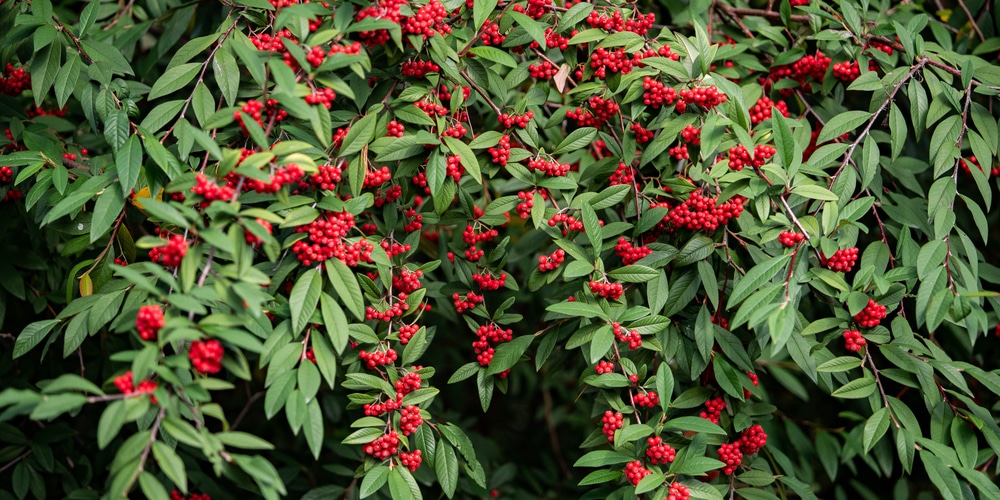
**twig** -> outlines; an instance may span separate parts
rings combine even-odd
[[[144,467],[151,451],[152,445],[155,443],[159,428],[165,415],[166,408],[160,405],[160,409],[151,429],[150,437],[140,456],[139,464],[135,472],[124,490],[126,494],[132,489],[144,469]]]
[[[460,74],[480,96],[484,98],[484,99],[498,116],[501,114],[501,109],[492,101],[488,95],[479,85],[474,82],[468,74],[466,70],[462,70]]]
[[[16,457],[2,467],[0,467],[0,475],[6,470],[20,461],[32,454],[33,450],[34,449],[30,448],[29,449],[17,457]]]
[[[879,371],[876,366],[870,354],[870,350],[866,348],[865,352],[864,361],[867,361],[872,371],[879,391],[883,401],[884,407],[888,410],[891,419],[896,428],[900,428],[901,426],[893,412],[887,397],[879,375]]]
[[[80,39],[63,25],[59,19],[55,16],[51,16],[57,27],[57,31],[61,31],[67,34],[73,42],[79,54],[86,60],[88,64],[93,64],[93,59],[85,52],[80,43]]]
[[[572,474],[562,454],[558,438],[558,434],[552,413],[552,397],[549,389],[546,386],[542,391],[546,423],[549,433],[551,445],[559,466],[561,470],[566,478],[571,478]]]
[[[239,414],[230,427],[230,431],[236,430],[239,425],[247,414],[251,406],[261,397],[265,396],[265,391],[260,391],[250,396],[250,397]]]

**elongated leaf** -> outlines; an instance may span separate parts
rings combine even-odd
[[[745,274],[734,287],[733,291],[729,298],[728,307],[731,309],[738,305],[764,284],[776,277],[777,274],[783,267],[791,255],[781,255],[770,259],[755,266]]]

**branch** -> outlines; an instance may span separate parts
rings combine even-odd
[[[160,405],[160,409],[151,429],[150,437],[145,446],[140,456],[139,464],[135,472],[124,490],[126,494],[132,489],[143,470],[150,453],[153,444],[156,440],[159,428],[165,415],[165,407]]]

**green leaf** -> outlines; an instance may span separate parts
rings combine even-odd
[[[798,195],[806,198],[827,201],[836,201],[840,198],[829,190],[820,186],[807,184],[805,185],[799,185],[792,189],[792,194]]]
[[[633,459],[631,455],[615,451],[607,450],[595,450],[587,453],[574,463],[572,467],[600,467],[631,462]]]
[[[143,471],[138,478],[140,488],[147,499],[154,500],[170,500],[166,490],[156,477],[148,472]]]
[[[507,51],[488,46],[478,46],[469,50],[469,53],[476,55],[477,58],[481,58],[493,62],[512,68],[517,68],[517,62]],[[489,1],[495,2],[498,0],[486,0]]]
[[[675,262],[677,266],[684,266],[701,261],[709,257],[715,249],[715,241],[705,236],[698,235],[691,238],[681,249],[678,254]]]
[[[36,107],[40,107],[46,95],[51,88],[55,80],[60,67],[61,57],[63,50],[62,46],[51,45],[45,47],[35,54],[32,60],[30,72],[32,94],[33,94]]]
[[[503,15],[509,16],[531,36],[534,41],[538,43],[542,48],[546,46],[545,28],[541,23],[522,13],[514,11],[508,11]]]
[[[865,453],[869,452],[873,447],[883,436],[889,427],[890,421],[890,413],[888,408],[883,407],[875,411],[865,424],[863,436],[863,442]]]
[[[844,372],[861,366],[861,358],[849,356],[842,356],[834,358],[822,363],[815,368],[819,372],[830,372],[834,373],[839,372]]]
[[[371,113],[366,115],[350,126],[348,131],[343,140],[340,152],[340,156],[346,156],[354,154],[360,151],[371,142],[375,135],[375,130],[377,118],[377,114]]]
[[[790,257],[790,255],[781,255],[767,260],[755,266],[747,272],[745,276],[734,286],[733,291],[729,298],[728,307],[732,309],[756,291],[764,284],[772,280]]]
[[[924,449],[920,449],[919,455],[928,476],[931,481],[938,489],[945,500],[958,500],[964,497],[962,490],[954,471],[947,465],[945,461]]]
[[[147,100],[153,100],[159,97],[174,93],[182,88],[192,81],[199,72],[202,66],[200,63],[186,63],[171,68],[165,71],[161,77],[157,79],[147,96]]]
[[[817,144],[823,143],[840,136],[845,133],[852,131],[867,121],[872,117],[872,113],[865,111],[848,111],[838,114],[828,121],[822,129],[816,140]]]
[[[434,453],[434,471],[445,495],[451,498],[454,496],[457,486],[458,478],[458,461],[454,449],[449,445],[447,441],[439,441]]]
[[[726,431],[719,426],[704,418],[693,416],[685,416],[671,419],[664,424],[664,430],[692,431],[718,435],[725,435]]]
[[[650,474],[642,478],[635,488],[635,494],[638,495],[652,491],[660,487],[667,479],[662,475],[653,473],[655,474]]]
[[[488,411],[491,403],[495,387],[495,382],[492,376],[488,376],[486,369],[480,369],[477,373],[477,392],[482,409],[484,413]]]
[[[118,435],[125,420],[126,412],[125,401],[119,400],[111,403],[103,412],[98,423],[97,434],[97,439],[98,449],[104,449]]]
[[[116,169],[121,187],[123,196],[127,196],[136,186],[142,166],[142,147],[138,136],[132,135],[125,142],[121,148],[115,154]]]
[[[592,143],[597,136],[597,129],[592,127],[582,127],[571,132],[563,139],[552,153],[557,154],[580,151],[584,149]]]
[[[42,400],[29,415],[32,420],[49,420],[68,412],[74,412],[87,402],[87,397],[80,394],[65,393],[51,396],[43,396]]]
[[[576,316],[588,318],[599,317],[603,319],[608,319],[605,313],[601,308],[594,304],[579,302],[574,302],[562,301],[548,306],[546,310],[556,313],[568,316]]]
[[[57,320],[40,320],[32,323],[25,327],[17,338],[14,345],[12,356],[15,359],[21,357],[32,349],[45,338],[45,336],[60,322]]]
[[[237,431],[227,431],[214,434],[224,445],[245,449],[254,450],[273,450],[275,446],[262,438],[250,433]]]
[[[154,441],[152,445],[152,451],[155,459],[160,468],[164,473],[177,487],[183,491],[187,491],[187,481],[186,470],[183,462],[174,450],[162,441]]]
[[[853,380],[832,392],[832,396],[847,399],[861,399],[866,398],[876,391],[876,384],[874,378],[867,375],[861,378]]]
[[[325,266],[329,278],[338,296],[347,308],[357,319],[361,320],[365,319],[364,306],[364,299],[359,285],[354,273],[342,260],[334,258],[326,261]]]
[[[222,95],[225,99],[228,105],[233,106],[236,102],[240,79],[240,72],[235,58],[228,49],[228,42],[226,46],[218,49],[215,54],[212,65],[216,80]]]
[[[390,472],[389,468],[383,465],[376,465],[364,475],[359,492],[360,498],[366,498],[372,495],[386,484]]]

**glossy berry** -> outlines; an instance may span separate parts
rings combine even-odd
[[[136,318],[136,327],[142,340],[152,341],[157,339],[157,335],[159,331],[165,324],[164,314],[160,305],[146,305],[140,307],[139,311]]]
[[[591,280],[588,284],[591,291],[595,294],[610,300],[618,300],[623,293],[623,286],[619,283],[614,283],[603,281],[597,281]]]
[[[602,432],[606,435],[609,442],[614,442],[614,434],[617,429],[621,429],[623,426],[623,415],[619,412],[614,412],[611,410],[607,410],[602,418],[603,423]]]
[[[419,449],[409,453],[403,452],[399,453],[400,464],[412,472],[419,468],[422,462],[421,450]]]
[[[178,267],[187,252],[187,243],[182,235],[173,235],[168,241],[166,245],[155,247],[149,251],[149,256],[152,261],[163,265],[167,267]]]
[[[767,436],[759,424],[755,424],[744,430],[738,442],[741,452],[745,455],[754,455],[766,444]]]
[[[642,461],[636,460],[626,464],[624,472],[626,477],[632,485],[637,485],[646,476],[651,474],[652,472],[643,466]]]
[[[858,257],[858,251],[857,247],[852,247],[850,248],[837,250],[832,256],[823,258],[822,264],[829,269],[838,272],[850,272]]]
[[[383,350],[369,351],[363,350],[359,351],[359,357],[367,369],[371,370],[379,366],[391,364],[397,359],[397,352],[389,347]]]
[[[650,408],[656,407],[660,402],[659,396],[653,391],[643,391],[645,392],[640,392],[633,396],[634,403],[638,406]]]
[[[392,456],[397,454],[400,442],[398,434],[394,429],[367,444],[362,448],[365,453],[379,460],[385,460]]]
[[[883,305],[879,304],[872,299],[869,299],[868,303],[863,310],[854,316],[854,320],[862,327],[871,328],[877,326],[886,316],[887,308]]]
[[[722,397],[717,397],[706,401],[705,405],[706,409],[700,413],[701,418],[704,418],[718,425],[721,413],[726,407],[726,403]]]
[[[735,471],[742,461],[743,454],[740,448],[740,445],[737,441],[732,443],[725,443],[720,446],[718,451],[719,459],[725,463],[722,472],[727,475],[732,475]]]
[[[602,360],[595,366],[595,370],[598,374],[602,374],[613,373],[615,369],[615,365],[613,362]]]
[[[703,196],[699,190],[691,191],[689,198],[672,209],[669,214],[669,219],[674,227],[682,227],[692,230],[700,230],[706,232],[711,232],[728,223],[730,219],[739,217],[743,210],[743,197],[736,196],[719,205],[717,198],[710,198]]]
[[[668,496],[663,500],[690,500],[690,490],[687,486],[679,482],[675,482],[670,485],[668,492]]]
[[[548,255],[542,255],[538,257],[538,270],[544,273],[556,269],[565,259],[565,250],[559,249]]]
[[[858,330],[844,330],[843,335],[845,342],[845,347],[850,351],[855,352],[859,352],[864,345],[866,345],[866,340]]]
[[[400,410],[400,428],[404,436],[412,435],[423,422],[419,408],[413,405],[409,405]]]
[[[649,458],[652,464],[665,464],[673,462],[676,456],[676,450],[671,446],[663,442],[661,437],[657,436],[655,437],[649,437],[647,440],[648,447],[645,452],[646,457]]]
[[[788,247],[793,247],[804,240],[804,233],[797,233],[790,231],[781,231],[778,240],[783,246]]]
[[[189,350],[189,357],[195,370],[203,374],[211,374],[218,373],[222,367],[222,360],[224,353],[224,349],[219,341],[214,339],[205,341],[193,341]]]

